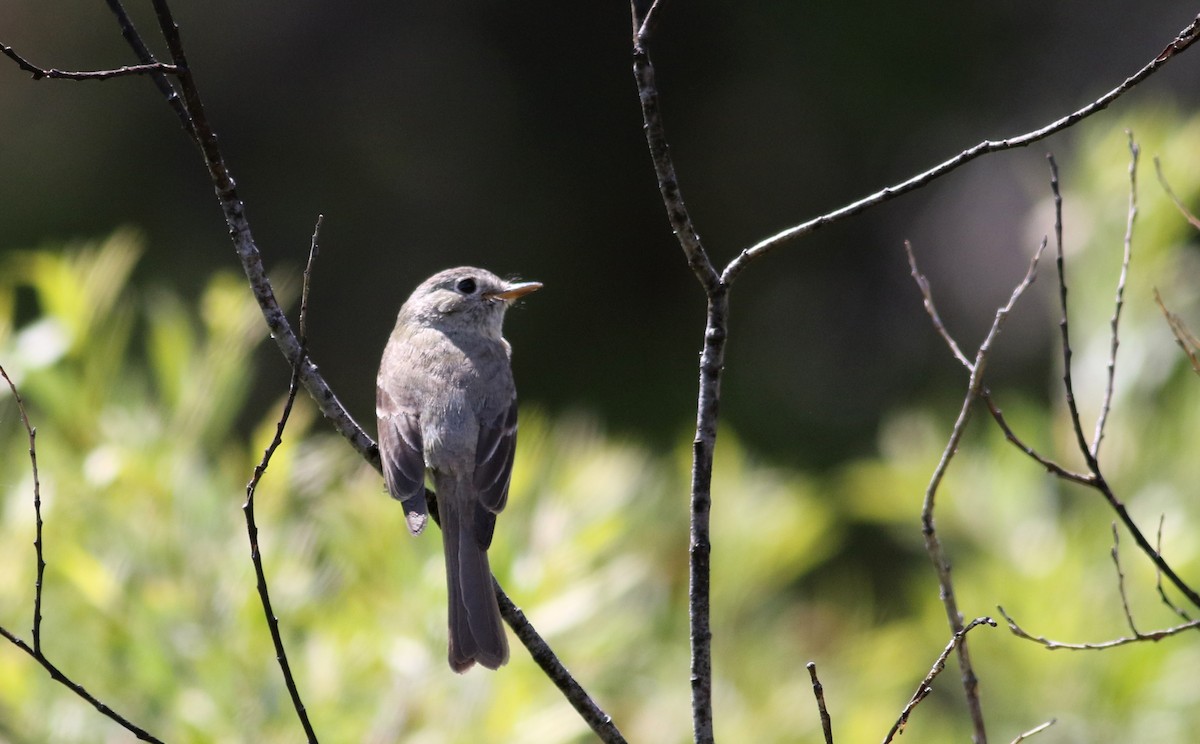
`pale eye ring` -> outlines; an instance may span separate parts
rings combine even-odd
[[[474,294],[477,289],[477,284],[474,278],[468,277],[458,280],[455,286],[456,290],[465,295]]]

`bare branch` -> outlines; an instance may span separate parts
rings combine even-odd
[[[0,625],[0,635],[32,658],[48,672],[53,680],[65,686],[104,715],[136,736],[139,740],[162,744],[159,739],[118,713],[64,673],[44,655],[41,645],[42,602],[45,567],[43,541],[43,521],[41,511],[40,486],[36,449],[36,428],[32,426],[18,388],[1,365],[0,374],[12,393],[28,438],[33,482],[33,503],[35,515],[35,545],[36,563],[35,598],[32,633],[33,645],[27,644],[12,632]]]
[[[696,744],[710,744],[714,741],[712,695],[712,665],[710,613],[711,548],[710,525],[712,468],[717,434],[718,407],[728,325],[728,286],[718,274],[702,244],[682,197],[663,125],[654,68],[646,48],[647,36],[661,2],[654,0],[644,18],[639,18],[638,0],[631,0],[633,64],[648,146],[667,216],[690,267],[708,296],[703,349],[701,355],[696,430],[693,446],[689,556],[689,618],[691,654],[690,674],[694,738]]]
[[[601,740],[607,744],[625,744],[625,740],[612,718],[599,707],[566,669],[543,638],[528,621],[522,610],[513,603],[498,582],[493,579],[501,614],[530,654],[532,658],[560,690],[564,696]]]
[[[1139,635],[1129,604],[1125,586],[1125,576],[1120,562],[1119,547],[1119,534],[1115,520],[1111,525],[1113,537],[1113,547],[1109,550],[1117,573],[1118,589],[1124,614],[1130,629],[1135,636]]]
[[[1166,638],[1194,628],[1200,628],[1200,619],[1169,628],[1143,633],[1138,633],[1130,637],[1123,637],[1107,641],[1095,643],[1068,643],[1056,641],[1040,636],[1034,636],[1019,626],[1005,611],[1002,607],[998,607],[999,612],[1005,619],[1012,633],[1019,637],[1041,645],[1049,650],[1065,649],[1070,650],[1102,650],[1140,642],[1156,642]]]
[[[1031,132],[999,140],[986,140],[931,168],[895,185],[889,186],[849,204],[768,237],[744,250],[725,267],[721,280],[730,285],[736,277],[750,262],[791,241],[902,195],[920,188],[983,155],[1026,146],[1073,126],[1084,119],[1104,109],[1121,96],[1130,91],[1178,54],[1189,48],[1200,36],[1200,15],[1197,15],[1155,58],[1115,88],[1084,107]]]
[[[945,327],[936,308],[927,277],[921,273],[918,269],[914,253],[910,242],[906,240],[903,245],[910,265],[910,273],[922,294],[925,308],[935,329],[945,342],[956,359],[970,372],[973,368],[973,364],[963,353],[955,340]]]
[[[827,709],[824,695],[823,686],[819,680],[815,662],[810,662],[805,666],[809,672],[822,726],[824,738],[826,744],[833,744],[833,740],[831,724],[831,718]]]
[[[946,661],[955,648],[961,648],[965,640],[966,634],[979,625],[987,625],[995,628],[997,624],[991,617],[980,617],[973,620],[961,629],[955,632],[951,640],[935,661],[930,671],[918,686],[910,701],[905,705],[899,717],[883,741],[883,744],[889,744],[897,735],[902,733],[913,710],[922,701],[932,692],[932,685],[937,676],[944,670]]]
[[[643,20],[638,17],[637,0],[631,0],[631,11],[634,29],[633,44],[634,72],[643,115],[645,134],[656,174],[661,196],[672,228],[685,254],[688,264],[710,297],[721,288],[721,278],[712,264],[702,244],[683,199],[663,124],[654,68],[645,45],[647,28],[653,21],[659,2],[655,0]]]
[[[1045,245],[1045,240],[1033,256],[1024,277],[1014,290],[1007,304],[997,311],[991,329],[978,349],[974,362],[966,361],[951,335],[944,329],[936,312],[928,282],[919,271],[910,245],[905,244],[913,276],[925,299],[925,305],[936,328],[964,363],[970,373],[968,388],[950,437],[926,489],[921,515],[922,527],[927,552],[937,572],[941,597],[951,630],[956,633],[963,631],[962,616],[958,608],[951,575],[951,567],[937,536],[934,515],[937,491],[965,432],[975,401],[981,394],[983,376],[989,351],[1004,321],[1016,302],[1035,279],[1037,265]],[[975,744],[986,744],[986,733],[976,677],[970,660],[968,647],[965,641],[958,645],[958,654],[967,705],[973,722]]]
[[[1195,372],[1200,375],[1200,340],[1190,330],[1179,316],[1167,309],[1156,287],[1154,293],[1155,301],[1166,318],[1178,345],[1188,357]]]
[[[318,740],[300,695],[287,655],[277,618],[273,610],[258,539],[258,530],[254,510],[256,489],[270,462],[271,457],[281,444],[285,428],[291,413],[299,387],[299,377],[302,359],[297,359],[293,364],[287,397],[272,440],[265,450],[246,487],[247,496],[243,505],[252,562],[256,577],[256,585],[281,672],[291,700],[308,742],[315,744]],[[318,251],[318,237],[321,220],[319,217],[313,234],[308,260],[303,275],[302,301],[299,322],[300,329],[304,329],[307,324],[307,303],[312,266]],[[305,354],[306,338],[301,330],[301,353]]]
[[[1115,368],[1119,342],[1118,330],[1131,255],[1133,229],[1137,211],[1137,168],[1140,149],[1133,138],[1133,134],[1127,130],[1131,158],[1129,172],[1130,187],[1125,236],[1123,242],[1123,259],[1115,294],[1114,311],[1110,322],[1111,330],[1110,352],[1107,364],[1107,382],[1103,400],[1096,424],[1090,451],[1093,458],[1098,458],[1100,445],[1104,435],[1104,430],[1114,394]]]
[[[1017,736],[1010,744],[1019,744],[1033,736],[1046,730],[1051,726],[1056,723],[1056,719],[1051,719]]]
[[[1156,589],[1162,602],[1171,610],[1185,621],[1189,621],[1192,619],[1189,613],[1176,605],[1168,596],[1165,591],[1162,580],[1162,571],[1156,564]],[[1156,538],[1155,551],[1157,555],[1161,556],[1163,527],[1165,520],[1165,515],[1160,514],[1160,518]]]
[[[34,544],[36,560],[35,595],[32,625],[33,651],[40,657],[42,653],[41,640],[42,607],[45,569],[43,534],[43,521],[41,509],[40,481],[36,449],[36,429],[32,426],[22,398],[15,384],[1,365],[0,375],[8,385],[18,409],[19,416],[26,431],[33,483],[32,500],[35,517],[35,537]]]
[[[105,0],[115,16],[123,36],[140,62],[144,65],[158,64],[158,60],[146,45],[120,0]],[[198,142],[193,122],[180,97],[170,77],[163,72],[150,74],[151,79],[178,118],[184,131],[193,142]]]
[[[309,255],[303,275],[302,292],[298,326],[302,347],[307,347],[307,319],[309,303],[309,296],[312,267],[319,252],[319,234],[323,223],[324,215],[318,215],[311,239]]]
[[[1195,228],[1200,230],[1200,219],[1191,212],[1184,204],[1171,187],[1164,174],[1159,159],[1155,156],[1154,161],[1157,177],[1161,186],[1167,194],[1183,217]]]
[[[123,66],[119,68],[90,71],[67,71],[54,68],[42,68],[33,64],[21,56],[11,47],[0,44],[0,52],[14,61],[23,70],[29,73],[34,80],[49,79],[56,79],[80,81],[91,80],[101,81],[124,76],[160,74],[175,74],[179,71],[174,65],[157,63]]]
[[[1090,476],[1065,469],[1057,463],[1041,455],[1017,436],[1004,417],[1002,411],[996,404],[991,396],[990,391],[985,388],[981,393],[981,397],[987,405],[991,414],[1004,433],[1007,440],[1041,465],[1049,472],[1063,479],[1089,486],[1093,485],[1093,480]]]
[[[1062,233],[1063,229],[1062,212],[1062,199],[1060,190],[1057,164],[1052,154],[1047,154],[1051,172],[1050,184],[1054,199],[1055,211],[1055,221],[1054,228],[1056,248],[1056,259],[1060,304],[1062,314],[1059,322],[1063,361],[1063,381],[1066,401],[1073,430],[1076,436],[1077,442],[1090,470],[1094,473],[1098,473],[1098,466],[1084,435],[1080,416],[1074,394],[1071,359],[1073,355],[1069,338],[1068,301],[1068,290],[1065,275],[1065,268]]]

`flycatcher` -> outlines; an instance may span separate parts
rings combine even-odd
[[[543,286],[536,282],[510,283],[483,269],[462,267],[436,273],[417,288],[400,309],[394,329],[385,348],[377,379],[377,410],[380,453],[387,490],[404,505],[409,531],[418,535],[427,524],[426,475],[433,482],[441,524],[448,584],[449,664],[454,671],[463,673],[475,663],[494,670],[508,661],[508,648],[487,556],[497,515],[506,504],[517,434],[517,402],[510,361],[511,348],[502,335],[502,320],[511,302]]]

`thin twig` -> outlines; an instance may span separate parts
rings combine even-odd
[[[1149,542],[1130,515],[1125,505],[1116,495],[1100,472],[1098,458],[1086,441],[1075,402],[1071,372],[1071,352],[1069,340],[1067,288],[1065,279],[1062,238],[1062,202],[1059,187],[1057,166],[1051,154],[1048,158],[1051,169],[1051,186],[1055,201],[1055,228],[1057,261],[1062,317],[1060,323],[1064,364],[1063,378],[1069,412],[1079,449],[1087,464],[1088,473],[1082,474],[1071,471],[1040,455],[1016,436],[988,395],[984,395],[993,416],[1013,444],[1057,476],[1093,488],[1101,494],[1134,539],[1139,548],[1169,580],[1194,605],[1200,609],[1200,594],[1180,578],[1169,564]]]
[[[251,557],[256,576],[256,584],[278,662],[291,700],[305,733],[306,740],[313,744],[317,743],[317,738],[298,690],[288,659],[277,618],[273,611],[258,539],[258,531],[254,510],[254,499],[257,486],[266,470],[272,455],[281,443],[284,430],[292,409],[299,386],[299,365],[295,365],[291,378],[288,395],[273,438],[263,454],[261,461],[254,469],[252,477],[246,488],[247,496],[243,506]]]
[[[1019,298],[1036,278],[1036,270],[1045,242],[1043,242],[1031,260],[1025,276],[1013,291],[1007,304],[997,310],[992,326],[977,352],[974,362],[965,362],[970,375],[967,391],[947,444],[931,477],[925,493],[921,515],[922,527],[927,552],[937,572],[940,594],[951,630],[956,633],[963,630],[963,619],[958,608],[951,575],[951,567],[937,535],[934,515],[937,491],[964,434],[975,402],[981,392],[983,375],[991,345],[1000,332],[1001,326]],[[967,644],[963,642],[957,646],[965,697],[974,727],[974,741],[978,744],[986,744],[986,732],[978,690],[978,680],[974,673]],[[916,262],[910,246],[906,245],[913,276],[925,299],[926,308],[936,328],[940,323],[928,283],[916,267]],[[958,346],[944,327],[939,331],[949,346],[961,356]]]
[[[45,567],[43,539],[43,520],[41,512],[40,483],[36,450],[36,428],[32,426],[18,388],[1,365],[0,374],[12,393],[28,438],[33,484],[33,503],[35,515],[35,546],[36,564],[35,596],[32,633],[33,645],[28,644],[6,628],[0,625],[0,635],[32,658],[48,672],[53,680],[65,686],[105,716],[136,736],[139,740],[162,744],[160,740],[114,710],[64,673],[46,657],[41,648],[42,603]]]
[[[985,387],[981,392],[980,396],[988,407],[991,414],[1003,432],[1007,440],[1027,455],[1039,463],[1049,472],[1061,478],[1084,485],[1090,486],[1094,485],[1091,476],[1068,470],[1057,463],[1043,456],[1017,436],[1005,418],[1002,411],[994,401],[989,390]]]
[[[209,120],[186,57],[179,31],[166,0],[152,0],[161,30],[178,71],[179,89],[195,133],[195,138],[203,157],[220,206],[224,214],[231,239],[272,338],[289,364],[295,359],[303,359],[299,378],[322,413],[342,436],[376,469],[380,468],[377,445],[349,413],[320,373],[310,356],[301,353],[299,341],[277,299],[265,269],[261,253],[255,241],[233,178],[220,150],[216,134]]]
[[[89,80],[100,81],[124,76],[162,74],[174,74],[179,72],[174,65],[158,63],[132,65],[109,69],[90,71],[69,71],[52,68],[44,68],[34,65],[15,51],[12,47],[0,43],[0,52],[14,61],[23,70],[29,73],[33,80],[52,79],[82,81]]]
[[[1196,229],[1200,231],[1200,219],[1189,210],[1171,187],[1164,174],[1158,157],[1154,157],[1154,161],[1157,177],[1160,184],[1183,217]]]
[[[110,10],[115,16],[123,36],[140,62],[144,65],[158,64],[158,60],[146,45],[120,0],[106,0]],[[193,142],[198,142],[194,125],[189,114],[170,77],[163,72],[150,74],[151,79],[178,118],[184,131]]]
[[[1144,633],[1138,633],[1130,637],[1122,637],[1107,641],[1094,643],[1068,643],[1056,641],[1040,636],[1033,635],[1021,628],[1006,612],[1002,607],[998,607],[999,612],[1005,619],[1014,635],[1038,644],[1049,650],[1065,649],[1070,650],[1102,650],[1140,642],[1156,642],[1168,637],[1196,628],[1200,628],[1200,619],[1190,621],[1186,623],[1168,628]]]
[[[1056,263],[1059,286],[1060,309],[1062,314],[1059,322],[1063,362],[1063,381],[1066,401],[1072,426],[1079,447],[1092,473],[1098,474],[1098,466],[1085,437],[1074,393],[1071,361],[1073,352],[1070,345],[1068,311],[1068,290],[1066,281],[1063,242],[1062,198],[1059,183],[1059,177],[1057,164],[1052,154],[1047,154],[1051,172],[1050,184],[1054,199],[1055,215],[1054,229],[1056,249]]]
[[[810,661],[806,666],[811,678],[814,696],[816,700],[823,731],[825,744],[833,744],[833,739],[831,723],[831,718],[827,710],[823,687],[818,678],[816,664]]]
[[[721,280],[702,244],[682,195],[664,128],[654,68],[646,47],[647,38],[645,34],[660,3],[654,2],[644,20],[638,17],[637,0],[630,0],[634,31],[633,40],[634,71],[644,122],[644,130],[661,194],[671,226],[691,269],[710,296],[720,288]]]
[[[1113,540],[1113,546],[1110,551],[1117,575],[1118,589],[1124,614],[1129,627],[1135,636],[1139,635],[1128,600],[1125,583],[1125,576],[1120,562],[1119,547],[1119,532],[1115,520],[1111,525]]]
[[[1096,424],[1090,451],[1093,458],[1098,458],[1100,445],[1104,435],[1104,429],[1110,410],[1115,388],[1115,370],[1119,341],[1118,330],[1131,256],[1133,229],[1138,210],[1137,203],[1137,169],[1140,149],[1133,137],[1132,132],[1127,131],[1131,159],[1129,167],[1129,179],[1130,183],[1126,227],[1123,243],[1123,259],[1116,289],[1113,314],[1110,323],[1111,331],[1110,352],[1107,364],[1107,380],[1104,396]]]
[[[1154,293],[1154,298],[1165,317],[1177,343],[1187,356],[1195,372],[1200,375],[1200,340],[1193,334],[1180,317],[1167,308],[1156,287]]]
[[[298,326],[302,347],[307,347],[307,323],[311,275],[312,267],[319,252],[319,240],[320,230],[323,224],[324,215],[318,215],[311,238],[309,255],[303,275],[302,291]]]
[[[287,397],[272,440],[265,450],[246,487],[246,499],[243,505],[252,562],[256,577],[256,585],[281,672],[292,703],[309,743],[316,744],[317,738],[301,697],[289,663],[278,620],[273,610],[260,549],[254,506],[257,486],[268,468],[271,457],[281,444],[286,425],[291,413],[299,387],[299,371],[302,365],[302,358],[293,362]],[[302,301],[299,322],[300,329],[307,326],[307,301],[313,263],[318,252],[318,237],[321,220],[319,217],[312,238],[308,260],[303,274]],[[302,354],[306,346],[307,339],[302,330],[300,339]]]
[[[926,276],[919,271],[910,241],[905,240],[904,247],[910,268],[910,273],[922,294],[925,308],[935,329],[947,345],[954,356],[969,372],[972,368],[972,363],[961,350],[956,341],[945,327],[936,308],[933,298],[929,282]]]
[[[35,517],[35,537],[34,544],[36,560],[35,591],[32,625],[33,650],[39,657],[42,653],[41,635],[44,575],[46,564],[44,559],[43,520],[41,509],[40,478],[39,474],[36,449],[36,428],[32,426],[22,398],[15,384],[1,365],[0,375],[8,385],[18,409],[19,415],[26,433],[33,481],[32,500]]]
[[[1019,744],[1029,738],[1048,729],[1048,728],[1056,723],[1056,719],[1051,719],[1033,728],[1018,735],[1010,744]]]
[[[916,691],[906,705],[883,741],[883,744],[889,744],[897,735],[902,733],[913,710],[921,702],[932,692],[932,685],[937,676],[944,670],[946,661],[955,648],[961,648],[965,641],[966,634],[979,625],[987,625],[995,628],[997,624],[991,617],[978,617],[954,633],[953,637],[935,661],[930,671],[918,686]]]
[[[641,20],[640,25],[635,25],[634,30],[635,36],[644,43],[651,36],[657,23],[660,9],[666,2],[666,0],[653,0],[650,6]],[[633,14],[635,24],[637,24],[637,15],[636,8]],[[631,2],[637,2],[637,0],[631,0]]]
[[[1168,596],[1165,591],[1162,580],[1162,572],[1156,564],[1156,589],[1162,602],[1170,609],[1184,620],[1188,621],[1192,620],[1191,615],[1175,604]],[[1165,519],[1165,515],[1161,513],[1156,537],[1155,550],[1157,555],[1161,556],[1163,530]]]
[[[601,740],[607,744],[625,744],[625,740],[612,718],[599,707],[580,684],[569,673],[544,639],[529,622],[522,610],[513,603],[498,582],[493,581],[501,614],[530,654],[532,658],[560,690],[568,701]]]
[[[1187,49],[1200,38],[1200,15],[1197,15],[1155,58],[1116,87],[1089,104],[1038,129],[1019,135],[999,140],[986,140],[933,167],[902,182],[889,186],[849,204],[768,237],[744,250],[728,264],[722,273],[722,280],[729,285],[750,262],[783,245],[816,230],[860,213],[899,196],[918,189],[983,155],[1026,146],[1073,126],[1082,120],[1102,110],[1149,77],[1170,60]]]

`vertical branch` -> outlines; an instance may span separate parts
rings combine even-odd
[[[634,35],[633,40],[634,73],[644,120],[644,129],[658,184],[670,224],[693,272],[710,295],[720,287],[721,281],[703,246],[684,202],[671,156],[662,119],[654,68],[645,45],[660,3],[654,2],[644,19],[639,19],[636,0],[631,0]]]
[[[1061,334],[1064,370],[1063,374],[1064,390],[1073,429],[1080,449],[1092,474],[1098,472],[1098,465],[1084,434],[1073,388],[1071,359],[1073,354],[1069,339],[1068,304],[1068,291],[1065,273],[1062,232],[1063,228],[1062,211],[1062,199],[1059,184],[1057,163],[1051,153],[1046,156],[1051,170],[1050,183],[1053,195],[1055,208],[1055,225],[1056,263],[1059,286],[1060,305],[1062,314],[1059,325]]]
[[[701,355],[696,435],[693,441],[693,463],[691,481],[689,608],[692,655],[691,676],[694,733],[697,744],[713,742],[711,627],[710,622],[710,561],[711,557],[710,524],[712,467],[717,434],[721,373],[723,369],[728,309],[727,295],[723,291],[709,298],[703,351]]]
[[[682,197],[663,125],[654,69],[645,45],[660,3],[653,1],[644,17],[639,17],[637,0],[631,0],[633,67],[643,115],[647,142],[667,216],[687,261],[706,293],[707,307],[703,348],[701,352],[696,427],[691,478],[689,558],[689,601],[692,705],[694,741],[698,744],[710,744],[714,739],[712,700],[712,669],[710,609],[711,552],[710,525],[712,468],[717,435],[721,379],[728,323],[728,284],[722,280],[706,253]]]
[[[806,667],[810,675],[815,699],[817,703],[825,744],[833,744],[832,728],[830,715],[827,709],[824,694],[823,685],[819,680],[815,663],[809,662]]]
[[[1133,227],[1138,210],[1137,205],[1137,168],[1140,150],[1133,137],[1132,133],[1127,131],[1131,156],[1129,168],[1129,196],[1125,234],[1123,242],[1123,259],[1115,294],[1114,311],[1110,322],[1111,330],[1110,352],[1107,364],[1107,378],[1106,387],[1099,415],[1096,424],[1090,451],[1093,458],[1098,460],[1099,450],[1114,394],[1115,367],[1119,343],[1118,329],[1123,303],[1123,299],[1131,257]]]
[[[252,562],[255,570],[257,588],[279,665],[288,692],[308,742],[316,744],[317,738],[299,693],[282,638],[278,620],[273,611],[258,539],[258,529],[255,518],[254,503],[256,488],[269,463],[271,457],[282,441],[283,432],[291,413],[299,385],[299,364],[293,367],[288,395],[272,441],[266,449],[247,486],[247,497],[243,505]]]
[[[35,516],[35,539],[34,544],[36,560],[35,594],[32,625],[33,652],[38,656],[42,655],[41,640],[42,608],[45,564],[43,548],[43,521],[41,509],[40,484],[36,448],[36,428],[32,426],[23,401],[16,386],[2,366],[0,366],[0,375],[6,382],[15,400],[21,420],[27,435],[33,482],[33,504]]]
[[[35,537],[36,571],[32,637],[32,645],[26,643],[15,634],[0,625],[0,635],[33,659],[45,669],[53,680],[66,687],[105,716],[127,730],[140,740],[157,744],[162,744],[161,740],[123,716],[64,673],[43,653],[41,645],[42,604],[45,566],[43,540],[43,520],[41,511],[40,482],[36,450],[36,428],[32,426],[22,399],[15,384],[1,365],[0,375],[7,384],[16,402],[21,420],[27,434],[33,481],[33,503],[35,514]]]

